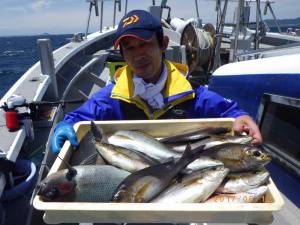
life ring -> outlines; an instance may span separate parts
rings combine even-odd
[[[33,161],[20,159],[16,161],[16,172],[21,175],[19,176],[12,177],[15,179],[13,180],[22,179],[20,182],[11,188],[3,191],[0,201],[8,201],[24,196],[29,189],[31,189],[35,182],[36,172],[36,167],[34,163],[32,162]]]

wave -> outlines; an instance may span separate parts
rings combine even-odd
[[[7,70],[0,70],[0,99],[9,89],[22,75],[26,71],[18,71],[9,69]]]
[[[37,39],[41,38],[45,38],[45,36],[17,36],[15,37],[0,37],[0,98],[4,95],[11,86],[31,67],[34,63],[38,61],[37,43]],[[66,38],[73,37],[70,35],[57,35],[53,36],[47,36],[52,42],[53,49],[56,49],[61,46],[69,42]]]
[[[6,56],[11,57],[18,56],[25,53],[25,51],[23,50],[7,50],[3,52],[0,54],[0,56]]]

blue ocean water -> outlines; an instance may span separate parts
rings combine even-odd
[[[34,64],[38,61],[37,44],[37,40],[41,38],[49,38],[51,41],[53,49],[56,49],[65,44],[69,42],[68,38],[69,38],[73,35],[40,35],[38,36],[26,36],[4,37],[0,37],[0,98],[4,95],[15,82]]]

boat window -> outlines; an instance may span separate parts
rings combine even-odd
[[[260,122],[260,127],[263,137],[264,147],[270,150],[281,163],[288,163],[295,171],[296,169],[298,174],[300,170],[300,122],[299,118],[300,112],[300,99],[298,103],[294,98],[291,102],[286,98],[280,98],[276,95],[275,101],[271,101],[275,99],[269,98],[264,104],[263,110]]]

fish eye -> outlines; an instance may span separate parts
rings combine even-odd
[[[55,187],[53,188],[46,193],[45,196],[47,198],[52,199],[56,198],[59,194],[59,191],[57,187]]]
[[[253,154],[255,157],[261,156],[263,154],[259,151],[254,151]]]

